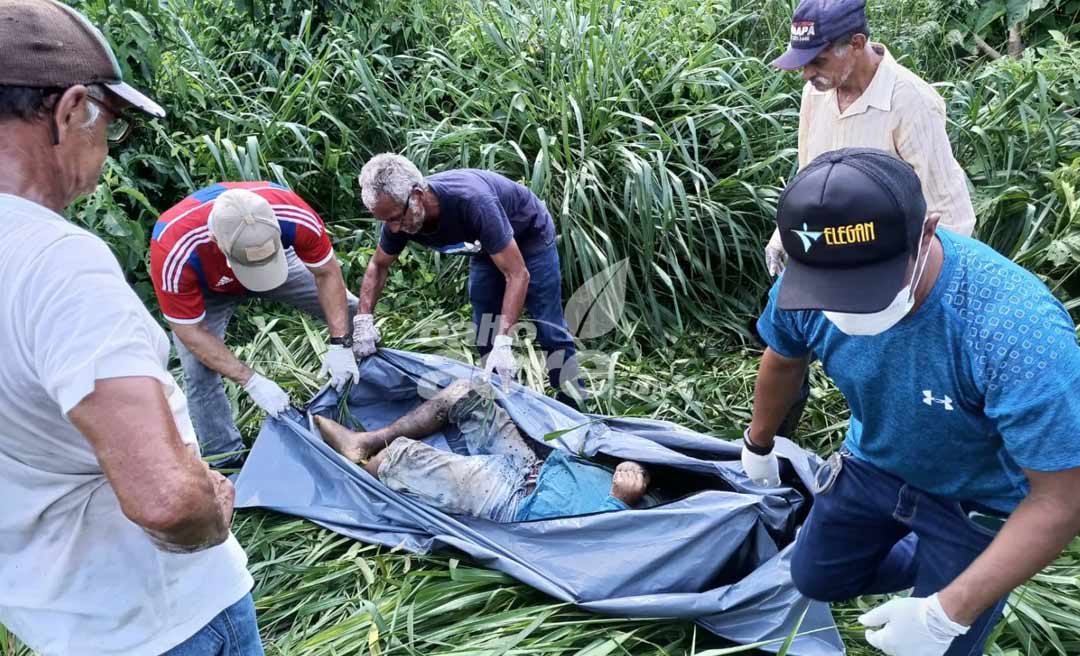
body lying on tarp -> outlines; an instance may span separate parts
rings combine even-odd
[[[752,485],[741,470],[738,446],[662,421],[592,418],[515,384],[509,394],[497,393],[497,401],[540,452],[554,448],[601,462],[623,460],[639,461],[655,473],[658,494],[649,508],[533,521],[502,523],[444,513],[388,488],[323,443],[308,416],[294,415],[266,421],[236,485],[238,507],[262,507],[300,516],[355,539],[424,553],[448,546],[559,599],[596,612],[622,616],[693,619],[711,632],[741,644],[775,640],[762,648],[775,651],[797,625],[800,633],[788,653],[804,655],[841,654],[844,650],[826,605],[803,598],[794,588],[788,572],[789,545],[808,505],[805,489],[819,460],[783,439],[777,447],[784,458],[784,487],[764,491]],[[347,411],[367,430],[387,425],[454,380],[476,376],[474,368],[442,357],[383,350],[361,363],[361,382],[350,388]],[[324,390],[311,403],[308,412],[337,419],[341,400],[333,390]],[[423,441],[442,449],[462,448],[452,425]],[[543,437],[557,431],[566,431],[548,443]]]

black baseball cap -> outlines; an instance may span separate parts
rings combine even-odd
[[[865,12],[865,0],[801,0],[794,13],[792,20],[789,47],[785,53],[773,61],[773,65],[780,69],[793,70],[804,67],[832,42],[865,26],[867,22]]]
[[[848,148],[824,153],[816,158],[791,181],[780,197],[776,220],[784,248],[789,257],[777,298],[778,308],[785,310],[826,310],[849,313],[872,313],[886,308],[903,286],[909,261],[917,252],[926,213],[926,206],[918,177],[911,165],[881,150],[865,148]]]
[[[66,88],[77,85],[99,84],[136,108],[154,117],[165,117],[165,111],[161,106],[123,81],[120,67],[110,46],[101,33],[81,14],[67,5],[51,0],[0,0],[0,79],[0,85],[42,88]]]

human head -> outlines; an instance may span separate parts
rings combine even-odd
[[[251,191],[243,189],[231,189],[224,192],[214,200],[208,220],[208,226],[212,239],[224,254],[237,279],[246,289],[256,292],[264,292],[277,288],[285,282],[288,276],[288,264],[281,238],[281,229],[273,208],[265,198]]]
[[[375,156],[363,166],[359,178],[363,203],[379,221],[386,223],[389,230],[396,233],[401,230],[409,234],[417,234],[427,217],[422,197],[428,186],[418,168],[405,157],[390,153],[384,153]]]
[[[792,22],[789,48],[785,53],[771,63],[782,70],[802,70],[802,77],[819,91],[826,91],[843,85],[862,59],[866,57],[867,45],[870,34],[865,13],[865,0],[802,0],[795,11]]]
[[[872,314],[887,308],[904,286],[914,282],[916,259],[925,263],[938,216],[927,216],[919,179],[911,165],[883,151],[866,148],[852,148],[824,153],[815,159],[792,180],[781,195],[777,211],[777,226],[790,261],[782,279],[777,305],[784,310],[823,310],[841,313]]]
[[[16,160],[19,178],[38,178],[27,183],[51,187],[49,194],[61,206],[96,187],[107,151],[110,126],[115,130],[124,108],[131,105],[152,116],[165,116],[159,105],[123,82],[120,68],[105,38],[80,13],[54,0],[6,0],[0,4],[0,60],[5,64],[0,70],[0,148],[7,144],[10,158]]]

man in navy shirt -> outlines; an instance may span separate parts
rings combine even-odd
[[[781,197],[776,220],[791,262],[773,290],[757,329],[768,346],[759,368],[752,421],[744,437],[743,464],[751,478],[765,484],[777,483],[773,435],[798,395],[808,363],[816,357],[850,404],[852,419],[843,448],[819,470],[813,507],[791,556],[794,583],[807,597],[828,601],[914,588],[910,596],[889,601],[861,617],[870,643],[892,656],[980,655],[1011,591],[1052,561],[1080,529],[1080,356],[1075,327],[1065,309],[1036,277],[977,241],[937,229],[938,214],[927,215],[918,179],[909,164],[873,149],[848,149],[821,154],[792,181]]]
[[[562,306],[560,267],[552,218],[543,203],[527,188],[493,172],[472,169],[450,170],[424,178],[413,163],[398,154],[381,154],[369,160],[360,173],[363,204],[384,224],[379,245],[366,270],[354,325],[354,352],[361,357],[374,353],[379,336],[372,314],[385,283],[390,266],[411,241],[439,251],[473,254],[469,277],[469,291],[478,348],[486,357],[485,370],[498,372],[505,386],[516,373],[511,334],[523,308],[527,309],[537,330],[537,338],[548,357],[549,381],[564,402],[574,402],[563,390],[565,381],[576,390],[577,374],[574,344],[566,324]]]

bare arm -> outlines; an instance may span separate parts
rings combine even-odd
[[[388,254],[379,246],[369,263],[362,283],[357,314],[371,314],[380,297],[386,281],[390,265],[396,260],[398,256]]]
[[[516,241],[512,238],[508,245],[500,252],[491,256],[493,262],[505,277],[506,283],[501,310],[501,318],[498,335],[506,335],[517,322],[526,298],[530,279],[530,275]]]
[[[331,258],[327,263],[319,267],[308,267],[314,277],[318,296],[328,327],[331,337],[340,337],[351,331],[346,288],[340,266],[335,256]]]
[[[958,577],[938,594],[943,608],[953,621],[969,626],[981,612],[1053,561],[1080,531],[1080,467],[1058,472],[1038,472],[1025,470],[1031,486],[1031,491],[1012,514],[990,546]]]
[[[160,383],[156,379],[145,377],[126,377],[96,380],[94,391],[68,412],[68,418],[90,443],[126,517],[147,531],[159,547],[167,551],[192,552],[215,546],[228,538],[233,506],[233,486],[219,474],[210,471],[181,440]]]
[[[204,365],[242,386],[248,382],[254,373],[252,369],[238,359],[220,338],[205,328],[203,324],[178,324],[170,323],[170,327],[181,341]]]
[[[809,363],[809,357],[791,358],[780,355],[771,348],[767,348],[760,363],[754,391],[753,412],[749,435],[750,440],[758,446],[772,448],[775,433],[782,423],[787,413],[797,401]]]

